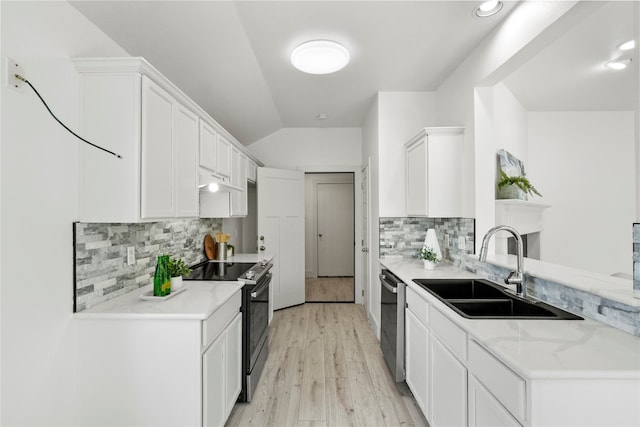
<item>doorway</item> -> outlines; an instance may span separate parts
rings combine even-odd
[[[355,302],[354,272],[355,268],[354,251],[355,243],[355,212],[354,173],[346,172],[343,173],[305,173],[305,301],[310,302]]]

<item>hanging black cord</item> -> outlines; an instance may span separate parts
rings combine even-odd
[[[76,137],[82,141],[96,148],[106,152],[120,159],[123,157],[116,153],[111,151],[92,143],[78,135],[57,118],[51,110],[45,101],[36,89],[28,80],[17,74],[15,74],[15,77],[29,85],[44,105],[52,117],[63,127],[69,132]]]

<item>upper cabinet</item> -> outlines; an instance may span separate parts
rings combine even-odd
[[[91,58],[73,60],[79,74],[80,96],[80,129],[83,136],[94,143],[123,156],[119,159],[87,145],[80,147],[80,222],[135,222],[174,218],[198,217],[200,176],[212,176],[220,182],[239,182],[238,187],[246,186],[246,167],[233,168],[231,151],[235,150],[247,159],[246,150],[196,104],[174,85],[142,58]]]
[[[406,210],[408,215],[413,216],[444,217],[462,217],[462,173],[461,158],[464,128],[460,127],[433,127],[423,129],[409,141],[405,144],[406,156]]]

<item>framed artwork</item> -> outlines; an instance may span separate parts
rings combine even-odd
[[[511,177],[520,176],[525,176],[524,163],[507,151],[503,149],[499,149],[497,153],[498,157],[499,167],[504,173]]]

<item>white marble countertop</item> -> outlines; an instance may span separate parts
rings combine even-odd
[[[194,319],[203,320],[207,318],[234,295],[245,284],[240,281],[184,281],[183,286],[185,290],[167,299],[155,301],[142,300],[141,295],[153,289],[153,284],[143,287],[73,315],[75,319]]]
[[[383,258],[378,261],[399,277],[412,289],[424,296],[432,306],[437,308],[472,337],[526,379],[551,378],[625,378],[640,381],[640,338],[593,320],[533,320],[471,319],[463,318],[418,285],[412,282],[413,279],[478,277],[472,273],[449,265],[440,265],[434,270],[424,270],[419,260],[403,260],[395,258]]]

